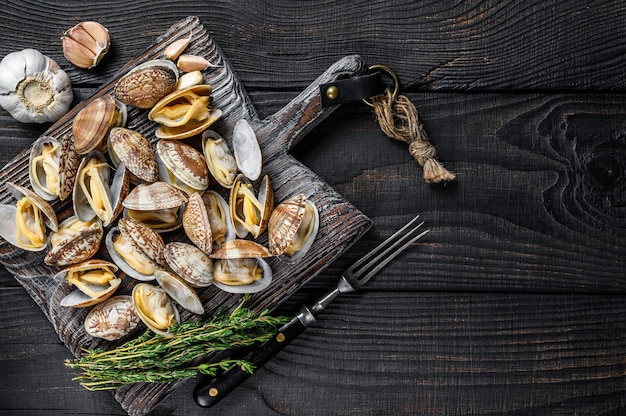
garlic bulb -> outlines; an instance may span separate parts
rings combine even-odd
[[[0,63],[0,105],[17,120],[24,123],[28,122],[43,123],[56,121],[68,112],[73,99],[73,94],[69,77],[54,60],[33,49],[24,49],[24,50],[7,54]]]

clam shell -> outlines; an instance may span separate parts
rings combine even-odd
[[[214,259],[227,259],[250,258],[262,258],[271,257],[272,255],[266,247],[251,240],[236,239],[227,241],[218,247],[215,251],[211,253],[210,257]]]
[[[243,174],[239,174],[236,178],[230,193],[229,199],[230,217],[232,225],[236,233],[239,238],[245,238],[250,233],[257,239],[267,228],[268,222],[274,207],[274,196],[268,175],[265,175],[261,182],[258,195],[249,197],[257,198],[255,205],[261,206],[258,216],[259,220],[256,224],[247,224],[246,219],[238,209],[241,205],[241,199],[248,196],[243,196],[240,191],[240,187],[247,187],[254,191],[250,182]]]
[[[212,232],[207,211],[201,196],[199,192],[195,192],[190,195],[182,215],[182,225],[186,235],[202,252],[209,254],[212,250]]]
[[[230,285],[214,280],[213,285],[226,292],[239,294],[256,293],[266,289],[271,285],[273,273],[270,266],[266,261],[261,258],[257,258],[256,261],[258,265],[262,268],[263,274],[261,279],[249,284],[243,285]],[[225,266],[224,262],[229,262],[229,259],[219,259],[214,262],[214,275],[216,269]]]
[[[197,150],[191,146],[174,140],[159,140],[156,146],[156,157],[159,168],[159,173],[161,180],[170,184],[184,191],[188,194],[194,191],[203,191],[208,187],[209,181],[209,171],[205,160],[202,154]]]
[[[117,295],[106,300],[95,306],[88,314],[85,319],[84,326],[86,332],[91,336],[104,339],[109,341],[113,341],[122,338],[132,332],[138,325],[140,321],[139,317],[134,307],[131,296],[127,295]]]
[[[12,245],[28,251],[36,252],[44,250],[48,245],[49,236],[46,236],[46,241],[42,241],[42,245],[35,244],[34,242],[28,243],[19,239],[16,219],[18,212],[17,205],[0,205],[0,236]],[[16,200],[20,201],[23,197],[27,199],[40,211],[44,221],[45,228],[55,231],[58,229],[57,219],[53,209],[48,202],[32,191],[19,185],[11,183],[6,183],[7,188]],[[46,233],[47,229],[42,231]]]
[[[178,77],[178,70],[175,64],[169,60],[161,59],[146,62],[137,66],[121,78],[114,87],[114,94],[117,99],[125,104],[144,109],[151,108],[163,98],[174,90]]]
[[[158,210],[179,207],[187,202],[188,198],[187,194],[181,190],[163,181],[159,181],[151,183],[143,183],[136,186],[126,197],[121,204],[128,209],[143,211]]]
[[[58,198],[65,200],[71,194],[76,171],[80,162],[78,154],[74,150],[73,140],[66,134],[59,140],[49,136],[42,136],[35,141],[31,149],[29,157],[29,178],[32,189],[46,201],[52,201]],[[53,157],[53,164],[57,166],[54,173],[58,176],[58,190],[51,190],[46,186],[48,173],[38,161],[38,159],[42,154],[46,145],[58,146]]]
[[[83,292],[79,288],[73,291],[61,300],[60,305],[64,307],[81,308],[95,305],[109,298],[117,289],[121,283],[121,279],[116,277],[108,282],[108,286],[100,291],[97,296],[91,296]],[[67,275],[69,271],[83,271],[96,269],[105,267],[110,269],[114,273],[118,272],[118,267],[114,264],[105,260],[95,259],[90,259],[78,264],[72,265],[64,269],[53,276],[54,280],[65,281]]]
[[[214,108],[211,109],[209,117],[203,120],[192,120],[180,127],[173,127],[161,126],[155,131],[155,136],[160,139],[166,139],[179,140],[191,137],[201,133],[221,118],[222,114],[222,110]]]
[[[92,257],[98,250],[104,231],[101,223],[97,218],[87,223],[83,223],[75,216],[71,216],[61,223],[58,228],[58,231],[52,234],[50,239],[51,243],[51,248],[46,255],[44,259],[45,264],[52,266],[56,265],[62,267],[82,262]],[[65,231],[71,224],[75,224],[77,221],[82,225],[74,232],[66,234],[68,235],[57,243],[54,242],[56,233],[66,233]]]
[[[204,313],[204,308],[196,292],[178,276],[167,271],[159,270],[155,273],[156,281],[163,290],[175,301],[184,308],[193,313],[200,315]]]
[[[240,119],[235,125],[233,130],[232,145],[234,154],[239,171],[243,173],[249,180],[254,181],[260,177],[262,166],[262,155],[256,135],[249,123],[244,119]]]
[[[45,225],[53,231],[58,231],[58,223],[55,211],[50,204],[41,197],[29,189],[14,183],[8,182],[6,184],[7,188],[15,199],[19,200],[24,197],[29,199],[43,214],[45,218]]]
[[[211,130],[205,130],[202,135],[202,146],[203,152],[209,171],[214,179],[222,186],[228,189],[232,187],[237,174],[237,165],[234,157],[226,141],[217,133]]]
[[[164,257],[167,263],[172,270],[186,282],[193,287],[207,287],[213,282],[212,259],[196,246],[182,242],[170,242],[165,247]]]
[[[189,198],[182,216],[182,224],[188,238],[199,248],[206,254],[210,254],[214,246],[222,243],[227,240],[233,240],[236,236],[229,217],[229,210],[228,205],[222,196],[213,190],[207,190],[202,196],[198,193],[192,193]]]
[[[116,127],[111,130],[108,138],[109,148],[109,153],[112,160],[117,160],[117,165],[121,162],[131,173],[141,180],[148,182],[155,182],[159,179],[157,162],[150,143],[146,137],[136,131],[122,127]]]
[[[76,152],[81,155],[86,154],[93,150],[98,149],[112,127],[125,125],[127,113],[125,105],[117,100],[112,96],[107,94],[95,99],[79,112],[75,117],[72,124],[72,135]]]
[[[87,165],[91,159],[95,158],[100,162],[104,164],[108,164],[104,156],[101,152],[94,150],[84,157],[78,169],[77,176],[74,186],[72,198],[73,202],[73,208],[75,213],[81,221],[88,222],[96,216],[102,221],[105,227],[112,223],[119,215],[123,208],[121,203],[129,192],[130,186],[130,176],[123,163],[119,165],[111,181],[110,177],[110,167],[101,170],[101,180],[108,189],[109,202],[111,209],[110,215],[98,214],[91,205],[88,197],[85,193],[78,179],[82,171]]]
[[[205,120],[206,115],[210,112],[209,105],[212,89],[211,85],[205,84],[200,84],[177,90],[169,94],[159,101],[151,110],[148,115],[149,120],[154,121],[167,127],[181,127],[186,125],[193,120],[200,121]]]
[[[129,242],[133,249],[142,254],[154,267],[163,269],[167,267],[164,256],[165,244],[163,240],[159,234],[148,226],[136,221],[124,218],[120,218],[118,222],[118,226],[109,230],[105,239],[105,244],[110,257],[120,269],[130,276],[138,280],[144,281],[153,280],[155,275],[151,275],[144,274],[132,268],[116,251],[113,244],[119,232]]]
[[[312,231],[302,247],[291,256],[284,256],[284,260],[291,262],[297,262],[305,255],[312,245],[319,228],[319,214],[315,205],[302,194],[298,194],[282,202],[274,209],[270,218],[268,230],[269,250],[274,256],[278,256],[282,255],[293,240],[302,224],[307,208],[312,213],[313,217]]]
[[[163,288],[147,283],[139,283],[133,287],[132,296],[133,304],[140,318],[148,328],[161,335],[166,336],[172,335],[167,331],[172,324],[180,322],[180,316],[171,299]]]

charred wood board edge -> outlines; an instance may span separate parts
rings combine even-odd
[[[246,118],[256,131],[263,155],[263,173],[269,175],[277,203],[300,191],[315,203],[320,212],[320,228],[314,246],[300,263],[291,265],[274,258],[269,260],[275,276],[269,289],[254,296],[250,306],[258,311],[265,309],[273,310],[298,289],[344,252],[369,229],[372,221],[346,200],[314,173],[288,154],[291,147],[335,109],[320,107],[319,85],[346,76],[363,73],[367,67],[358,55],[348,56],[332,65],[304,91],[277,113],[261,121],[236,74],[197,17],[191,16],[174,24],[145,51],[120,70],[117,77],[99,89],[88,99],[76,106],[43,134],[58,138],[71,133],[72,120],[77,113],[95,98],[112,92],[118,78],[140,63],[161,57],[166,46],[174,40],[192,35],[187,53],[203,56],[216,66],[205,74],[205,82],[213,86],[211,106],[223,110],[223,117],[212,127],[231,144],[233,125],[241,118]],[[0,261],[26,290],[49,319],[58,335],[73,355],[78,356],[83,348],[111,348],[122,342],[97,341],[84,332],[83,322],[89,308],[83,309],[62,308],[59,301],[72,290],[68,286],[50,279],[57,270],[42,263],[45,252],[36,253],[23,251],[3,241],[0,245]],[[140,415],[148,413],[185,381],[178,381],[163,384],[138,383],[117,390],[114,397],[130,415]],[[7,181],[29,187],[28,164],[30,148],[26,148],[0,171],[0,203],[15,204],[14,200],[6,186]],[[223,307],[231,307],[237,303],[239,295],[226,294],[213,286],[198,291],[208,315]],[[144,134],[154,145],[156,125],[147,119],[147,111],[130,107],[127,126]],[[60,222],[72,214],[71,203],[57,201],[52,204]],[[117,293],[129,293],[133,285],[133,279],[125,277]],[[102,245],[97,256],[108,259],[108,255]],[[182,318],[190,317],[190,313],[182,311]],[[259,242],[266,243],[266,237],[262,236]]]

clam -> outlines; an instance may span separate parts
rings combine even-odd
[[[42,136],[34,142],[29,157],[29,178],[32,189],[40,196],[47,201],[52,201],[58,198],[64,201],[71,194],[76,173],[79,163],[79,155],[75,152],[73,142],[69,135],[65,135],[59,140],[49,136]]]
[[[250,233],[256,238],[265,231],[272,211],[274,206],[274,198],[273,191],[271,187],[269,178],[266,174],[260,184],[260,189],[258,195],[255,195],[254,188],[250,182],[243,174],[239,174],[235,180],[230,192],[229,205],[231,221],[234,229],[239,238],[244,238]]]
[[[155,274],[156,280],[160,287],[175,301],[185,309],[196,314],[204,314],[204,308],[196,292],[178,276],[168,271],[158,270]]]
[[[203,152],[209,171],[214,179],[222,186],[226,188],[231,188],[237,175],[237,165],[233,155],[225,140],[217,133],[211,130],[205,130],[202,135],[202,146]]]
[[[32,191],[19,185],[12,183],[7,183],[6,186],[13,196],[17,201],[16,205],[0,205],[0,236],[13,245],[28,251],[42,251],[47,245],[48,241],[47,230],[57,231],[58,227],[57,217],[53,209],[48,202]]]
[[[319,214],[315,205],[303,194],[298,194],[277,205],[273,211],[269,221],[268,231],[269,249],[274,256],[280,256],[290,262],[296,262],[300,260],[311,247],[319,229]]]
[[[269,286],[272,280],[272,271],[270,266],[263,258],[272,256],[267,248],[253,241],[249,240],[236,239],[227,241],[215,250],[211,255],[213,259],[213,284],[217,287],[229,293],[255,293],[265,289]]]
[[[110,159],[116,168],[122,162],[131,174],[131,181],[135,183],[141,181],[154,182],[159,179],[156,159],[150,143],[147,138],[137,131],[121,127],[116,127],[111,130],[108,139],[108,147]]]
[[[111,229],[107,234],[105,241],[106,248],[111,258],[119,268],[129,276],[138,280],[145,281],[154,279],[154,274],[157,269],[165,269],[167,265],[164,257],[165,243],[159,234],[149,227],[139,222],[130,219],[121,218],[118,222],[118,226]]]
[[[156,145],[156,158],[159,169],[159,175],[162,180],[184,191],[189,194],[195,191],[203,191],[208,187],[209,181],[209,173],[207,165],[203,155],[197,150],[191,146],[177,141],[164,139],[158,141]]]
[[[196,246],[183,242],[173,242],[168,243],[165,247],[164,256],[167,263],[172,270],[186,282],[193,287],[207,287],[213,282],[213,273],[212,269],[213,265],[212,259]]]
[[[60,305],[66,307],[80,308],[94,305],[103,301],[110,297],[120,285],[121,279],[115,275],[118,269],[116,265],[108,261],[97,259],[91,259],[80,263],[69,266],[55,275],[54,279],[60,281],[65,282],[77,288],[61,300]]]
[[[96,305],[88,314],[85,319],[84,324],[85,331],[91,336],[111,341],[119,339],[131,333],[138,325],[140,321],[139,317],[134,307],[131,296],[127,295],[116,295]]]
[[[240,119],[235,125],[233,130],[232,145],[234,154],[238,169],[251,181],[257,180],[260,176],[262,168],[262,155],[256,135],[249,123],[244,119]]]
[[[153,331],[164,336],[171,335],[168,331],[169,327],[176,323],[180,323],[180,316],[171,299],[163,288],[147,283],[139,283],[133,288],[132,297],[134,306],[141,320]]]
[[[188,198],[185,192],[162,181],[150,183],[143,183],[136,186],[128,195],[121,204],[125,207],[124,213],[124,217],[135,220],[161,232],[171,231],[178,228],[182,225],[181,220],[181,213]]]
[[[268,263],[261,258],[242,258],[238,259],[219,259],[214,261],[214,266],[213,271],[214,279],[213,284],[221,290],[231,293],[256,293],[265,289],[271,284],[272,278],[272,272]]]
[[[235,238],[235,233],[231,223],[228,205],[222,196],[213,190],[207,190],[204,194],[200,195],[197,191],[190,195],[182,216],[182,224],[186,234],[191,241],[204,252],[208,254],[212,251],[214,245],[219,245],[228,240]]]
[[[162,139],[181,139],[190,137],[199,134],[205,130],[221,117],[222,111],[218,109],[209,108],[210,96],[213,88],[207,84],[200,84],[191,86],[181,90],[177,90],[162,98],[151,110],[148,115],[149,119],[162,125],[155,132],[156,137]]]
[[[111,128],[118,126],[123,126],[126,124],[127,114],[126,106],[109,94],[97,98],[90,103],[77,114],[74,119],[72,125],[72,133],[75,149],[77,153],[83,155],[88,153],[93,150],[97,149],[104,153],[106,148],[106,144],[105,140]]]
[[[101,223],[98,218],[94,218],[87,222],[83,222],[76,216],[71,216],[60,224],[57,231],[52,233],[50,237],[50,249],[45,256],[44,261],[47,265],[54,266],[54,265],[62,267],[82,262],[92,257],[98,251],[104,231]]]
[[[101,152],[94,150],[84,157],[78,169],[73,191],[73,206],[75,214],[82,222],[88,222],[95,217],[99,218],[105,227],[112,223],[122,210],[121,202],[129,192],[129,175],[123,164],[119,165],[112,180],[110,180],[110,166]]]
[[[157,103],[164,97],[173,91],[177,82],[179,73],[175,64],[171,61],[164,59],[158,59],[145,62],[132,69],[118,81],[114,88],[114,94],[117,99],[125,104],[144,109],[152,108]]]

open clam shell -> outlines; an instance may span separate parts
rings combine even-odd
[[[250,182],[243,174],[239,174],[235,180],[230,192],[229,201],[230,216],[233,228],[239,238],[245,238],[250,232],[256,239],[266,230],[271,213],[274,207],[274,196],[268,175],[265,175],[260,185],[258,195],[255,194],[253,185]]]
[[[114,127],[111,131],[108,137],[108,146],[110,159],[116,168],[122,162],[132,175],[131,179],[135,183],[140,181],[155,182],[159,180],[158,168],[155,156],[150,143],[147,138],[137,131],[121,127]]]
[[[52,266],[58,266],[63,267],[82,262],[92,257],[98,250],[104,233],[102,225],[99,219],[94,218],[88,222],[83,222],[76,216],[71,216],[60,224],[57,231],[52,233],[50,237],[50,249],[47,253],[44,259],[45,264]]]
[[[256,135],[249,123],[244,119],[240,119],[235,125],[233,130],[232,143],[233,150],[238,169],[242,173],[251,181],[255,181],[260,177],[262,168],[262,155]]]
[[[58,228],[58,224],[56,215],[53,209],[48,202],[32,191],[19,185],[12,183],[7,183],[6,186],[13,196],[17,201],[16,205],[0,205],[0,236],[13,245],[28,251],[40,251],[47,247],[48,243],[48,228],[55,232]]]
[[[168,243],[165,247],[164,257],[167,263],[173,271],[192,287],[208,287],[213,281],[213,260],[201,250],[194,245],[183,242],[174,242]]]
[[[107,234],[105,240],[105,244],[108,252],[111,258],[119,268],[129,276],[141,281],[146,281],[153,280],[155,271],[159,269],[165,269],[167,265],[164,257],[165,243],[159,234],[148,226],[133,220],[121,218],[118,223],[118,227],[111,228]]]
[[[77,153],[83,155],[97,149],[103,152],[107,149],[105,140],[111,128],[118,126],[125,126],[127,119],[127,110],[125,105],[109,94],[107,94],[95,99],[79,112],[75,117],[72,124],[72,133],[75,149]]]
[[[54,275],[54,279],[60,281],[65,282],[77,288],[61,300],[60,305],[66,307],[80,308],[85,307],[92,306],[107,299],[116,291],[122,280],[115,275],[119,268],[116,265],[108,261],[97,259],[91,259],[68,267]]]
[[[256,293],[268,288],[272,281],[272,271],[270,266],[263,258],[240,258],[238,259],[219,259],[215,260],[213,269],[214,277],[213,285],[226,292],[242,294],[247,293]]]
[[[207,129],[221,117],[223,111],[209,107],[212,88],[209,84],[192,85],[187,88],[174,91],[156,103],[148,115],[149,119],[161,124],[155,133],[157,138],[178,140],[194,136],[201,133]]]
[[[275,256],[281,256],[280,258],[289,262],[295,263],[301,259],[311,247],[319,229],[319,214],[315,205],[302,194],[297,194],[276,206],[271,215],[268,228],[269,251]]]
[[[182,223],[186,234],[191,241],[193,243],[206,254],[210,254],[214,247],[223,243],[236,237],[230,218],[229,208],[228,205],[222,196],[213,190],[207,190],[202,196],[197,192],[191,194],[182,215]]]
[[[158,270],[155,274],[156,281],[163,290],[175,301],[183,308],[193,313],[200,315],[204,313],[204,308],[200,299],[194,289],[188,285],[185,281],[178,276],[168,271]]]
[[[179,313],[172,300],[163,288],[147,283],[142,282],[134,286],[132,293],[133,304],[141,320],[153,331],[161,335],[166,336],[172,335],[167,330],[174,324],[180,322],[180,318]]]
[[[178,69],[174,63],[165,59],[158,59],[145,62],[135,67],[120,79],[114,87],[114,94],[117,99],[125,104],[144,109],[152,108],[156,104],[164,97],[173,91],[176,85],[179,75]]]
[[[107,161],[101,152],[94,150],[84,157],[78,169],[73,191],[73,207],[75,213],[81,221],[88,222],[95,217],[99,218],[105,227],[112,223],[122,211],[121,203],[128,193],[130,186],[129,174],[124,165],[120,163],[111,181],[111,169]]]
[[[150,183],[143,183],[136,186],[128,195],[122,203],[124,207],[124,218],[129,218],[142,223],[160,232],[167,232],[181,227],[182,223],[182,212],[187,201],[188,197],[185,192],[162,181]]]
[[[158,141],[156,147],[156,158],[159,169],[159,175],[161,180],[184,191],[189,194],[195,191],[203,192],[209,186],[209,171],[205,160],[202,154],[197,150],[191,146],[174,140],[167,140],[163,139]]]
[[[233,155],[226,141],[219,134],[212,130],[207,130],[202,133],[202,146],[203,152],[209,171],[214,179],[223,187],[229,189],[232,187],[237,174],[237,164]]]
[[[211,258],[216,259],[226,259],[249,258],[261,258],[272,257],[272,255],[266,247],[252,240],[237,239],[227,241],[222,244],[214,251],[210,255]]]
[[[96,305],[88,314],[85,319],[84,324],[85,331],[91,336],[104,339],[109,341],[113,341],[122,338],[132,332],[140,323],[140,319],[134,307],[131,296],[127,295],[116,295]]]
[[[49,136],[42,136],[35,141],[31,150],[29,157],[29,179],[32,189],[45,200],[52,201],[58,198],[64,201],[71,194],[76,172],[80,162],[78,154],[75,152],[73,141],[70,136],[66,134],[59,140]]]

